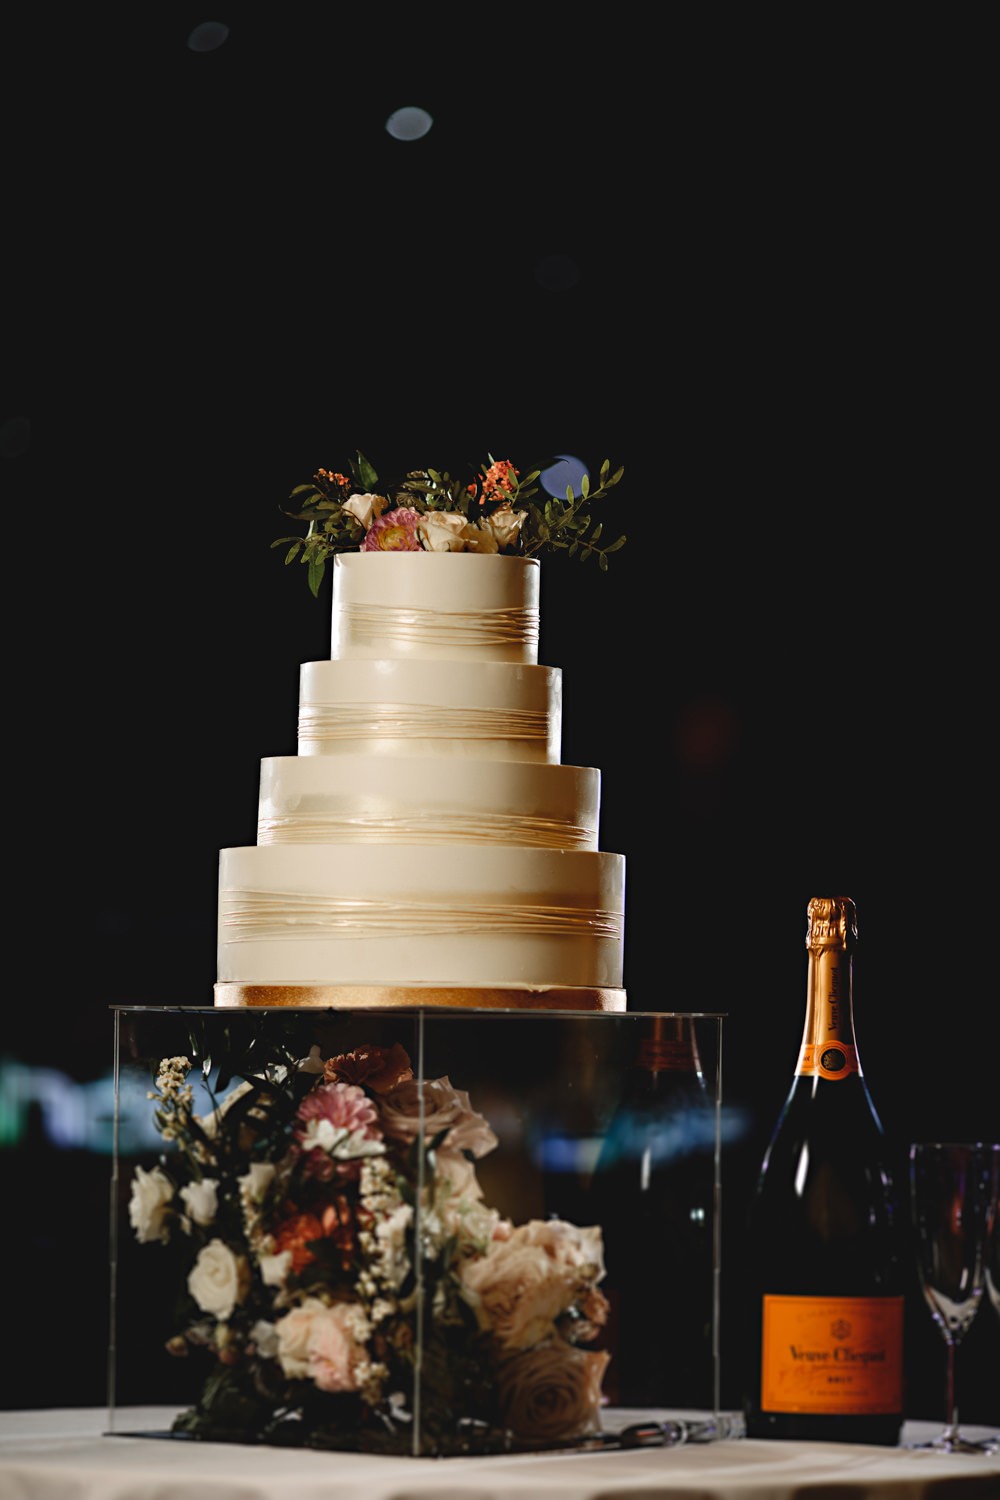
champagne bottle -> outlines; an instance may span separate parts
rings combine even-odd
[[[883,1131],[862,1073],[854,1030],[852,968],[857,932],[855,904],[849,897],[812,898],[807,909],[808,958],[805,1023],[794,1080],[764,1156],[749,1214],[745,1290],[747,1368],[744,1379],[747,1436],[895,1445],[902,1426],[904,1293],[900,1224]]]
[[[692,1016],[666,1014],[636,1021],[629,1029],[637,1038],[615,1110],[606,1129],[592,1180],[593,1218],[602,1225],[606,1272],[600,1288],[610,1303],[605,1342],[612,1356],[603,1385],[611,1405],[630,1407],[679,1407],[712,1410],[717,1406],[714,1301],[716,1285],[714,1246],[716,1104],[707,1088]]]

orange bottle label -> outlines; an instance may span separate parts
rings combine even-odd
[[[804,1043],[801,1048],[796,1070],[799,1075],[810,1076],[819,1076],[826,1079],[836,1080],[861,1071],[857,1050],[854,1046],[837,1041],[821,1044]]]
[[[763,1300],[761,1406],[764,1411],[813,1414],[894,1414],[902,1411],[904,1297],[817,1297],[764,1295]]]

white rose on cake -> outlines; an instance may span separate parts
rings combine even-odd
[[[498,550],[495,537],[491,532],[485,531],[458,512],[430,511],[421,516],[417,529],[419,538],[424,549],[433,552],[455,552],[472,551],[493,553]]]
[[[513,546],[518,538],[527,513],[523,510],[516,511],[508,504],[504,504],[482,519],[480,527],[492,534],[499,548],[507,549]]]
[[[342,508],[354,516],[367,531],[374,519],[385,511],[389,503],[387,497],[370,493],[355,493],[343,502]]]

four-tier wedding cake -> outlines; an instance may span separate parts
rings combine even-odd
[[[334,555],[331,658],[301,665],[297,754],[262,760],[256,845],[220,851],[216,1005],[459,1005],[624,1011],[623,980],[624,856],[599,850],[600,771],[561,763],[562,671],[538,662],[541,563],[535,557],[477,550],[430,550],[423,545],[401,550],[376,546]]]

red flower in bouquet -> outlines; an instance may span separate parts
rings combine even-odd
[[[367,1045],[328,1059],[325,1064],[325,1077],[327,1082],[335,1081],[364,1086],[379,1094],[388,1092],[400,1083],[413,1078],[413,1071],[407,1052],[398,1042],[387,1048],[374,1045]]]

